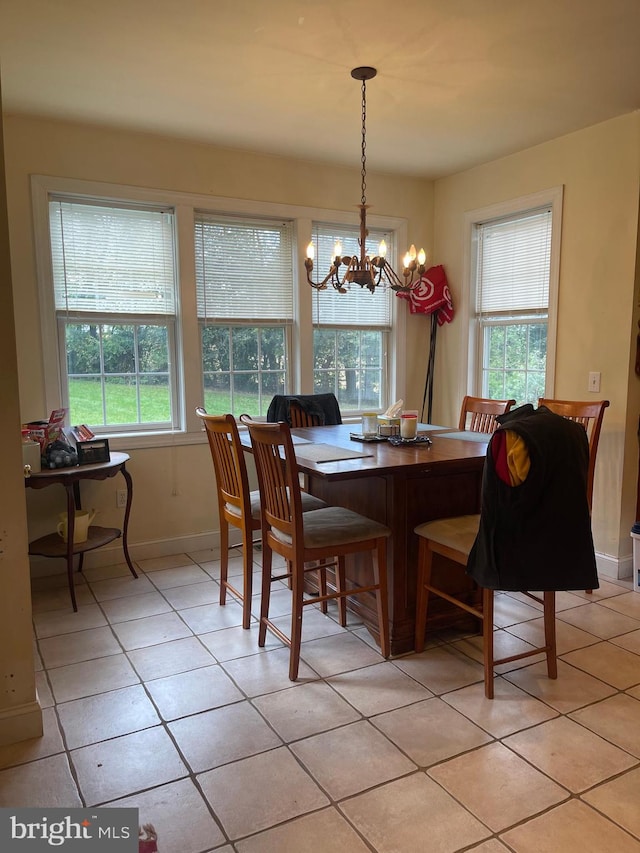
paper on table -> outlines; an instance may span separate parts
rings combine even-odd
[[[437,438],[449,438],[480,442],[489,442],[492,436],[491,434],[474,432],[469,430],[457,431],[437,433]]]
[[[374,455],[373,454],[319,443],[317,444],[308,444],[299,448],[295,448],[297,458],[306,460],[311,462],[318,463],[350,459],[363,458]]]

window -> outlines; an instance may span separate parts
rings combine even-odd
[[[343,410],[380,409],[386,401],[386,355],[388,334],[391,328],[391,290],[379,286],[373,294],[356,284],[350,284],[350,294],[340,294],[330,286],[325,290],[315,290],[313,297],[313,325],[314,393],[334,392]],[[344,226],[335,226],[313,223],[313,240],[317,250],[317,265],[318,275],[329,269],[334,255],[334,246],[337,241],[341,242],[343,255],[360,255],[357,229]],[[366,246],[368,255],[376,255],[379,242],[383,239],[389,240],[388,233],[370,228]]]
[[[68,407],[70,423],[86,423],[99,432],[107,429],[170,429],[176,424],[175,329],[176,308],[173,213],[167,210],[118,206],[97,201],[79,201],[53,197],[49,203],[49,217],[54,298],[61,362],[63,404]]]
[[[471,340],[475,342],[475,356],[472,360],[474,380],[472,391],[480,396],[501,399],[515,398],[519,405],[528,402],[535,404],[550,383],[551,367],[549,353],[554,351],[550,329],[555,328],[555,293],[557,285],[557,264],[551,260],[554,253],[554,203],[543,206],[515,211],[500,217],[474,222],[473,229]]]
[[[288,374],[290,330],[293,320],[292,223],[283,222],[235,220],[229,217],[216,217],[199,211],[195,219],[195,244],[197,309],[200,326],[204,399],[207,410],[213,412],[231,412],[237,416],[244,413],[254,416],[265,415],[273,394],[283,394],[289,386]]]

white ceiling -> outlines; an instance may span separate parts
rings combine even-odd
[[[360,84],[349,75],[353,66],[373,65],[379,75],[367,85],[367,166],[378,170],[431,177],[446,175],[640,108],[640,0],[106,0],[0,0],[0,69],[4,110],[122,127],[251,150],[352,165],[360,165]]]

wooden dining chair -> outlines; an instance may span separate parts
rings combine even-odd
[[[588,441],[581,427],[543,408],[525,407],[519,416],[515,411],[506,425],[492,434],[489,444],[483,477],[481,514],[447,518],[425,522],[414,529],[419,538],[415,649],[420,652],[424,646],[429,597],[433,594],[476,617],[482,624],[485,696],[490,699],[494,696],[493,676],[494,666],[545,653],[549,678],[557,678],[555,623],[555,590],[580,588],[581,584],[593,583],[597,575],[585,485],[589,459]],[[494,589],[520,592],[543,605],[544,643],[521,653],[498,658],[494,656],[493,633]],[[444,591],[435,583],[432,568],[435,554],[459,564],[476,584],[474,588],[460,584],[461,593]]]
[[[478,533],[480,518],[478,514],[430,521],[414,528],[419,538],[418,572],[415,641],[414,648],[417,653],[424,649],[429,598],[432,593],[476,617],[481,622],[485,697],[492,700],[494,695],[494,667],[541,653],[546,655],[548,678],[557,679],[557,657],[555,623],[555,591],[544,591],[541,596],[522,590],[524,594],[543,605],[544,645],[519,653],[499,658],[494,657],[494,589],[480,587],[480,603],[447,593],[432,583],[433,554],[438,554],[466,567],[471,549]]]
[[[276,395],[272,398],[268,408],[266,418],[267,422],[286,422],[292,427],[297,428],[327,425],[336,425],[342,423],[342,419],[338,400],[334,394],[328,392],[316,394]]]
[[[304,606],[337,600],[340,624],[346,626],[346,597],[375,592],[381,653],[386,658],[390,653],[388,621],[386,546],[390,531],[386,526],[343,507],[329,506],[307,513],[302,512],[302,498],[294,449],[288,423],[248,423],[258,477],[262,508],[262,546],[263,550],[262,591],[258,646],[265,646],[267,629],[290,648],[289,679],[295,681],[298,677]],[[291,632],[289,637],[270,619],[269,612],[271,583],[291,578],[292,602]],[[345,556],[360,552],[371,552],[373,567],[373,582],[364,586],[348,586],[346,582]],[[304,597],[305,574],[310,571],[320,571],[320,596]],[[288,569],[285,575],[272,575],[272,556],[274,552],[285,559]],[[335,565],[335,592],[327,592],[326,569]]]
[[[594,480],[598,444],[605,410],[610,404],[608,400],[594,401],[570,401],[547,398],[538,398],[538,406],[545,406],[555,413],[581,424],[586,430],[589,443],[589,465],[587,479],[587,496],[590,512],[592,507]],[[586,593],[592,594],[593,590],[587,588]]]
[[[259,543],[259,537],[253,537],[261,528],[259,494],[250,490],[246,465],[235,419],[232,414],[210,415],[201,406],[195,410],[206,430],[215,473],[220,529],[220,590],[219,601],[222,606],[226,604],[227,591],[231,592],[242,604],[243,615],[242,624],[245,629],[250,628],[251,612],[253,557],[253,545]],[[236,546],[229,543],[229,532],[230,526],[240,530],[243,559],[242,590],[235,587],[228,579],[229,548]]]
[[[602,424],[606,408],[611,404],[608,400],[603,400],[594,402],[588,401],[583,402],[579,401],[558,400],[549,398],[538,398],[538,406],[545,406],[555,413],[581,424],[586,430],[589,443],[589,465],[587,483],[587,497],[590,511],[592,506],[593,491],[596,457]]]
[[[225,606],[227,591],[231,592],[242,604],[243,615],[242,624],[245,629],[250,628],[251,614],[253,563],[253,547],[261,538],[254,535],[261,530],[260,494],[258,490],[250,491],[246,463],[235,419],[231,414],[209,415],[203,407],[198,407],[195,412],[201,419],[206,430],[215,473],[220,530],[220,604]],[[236,587],[228,580],[228,561],[229,549],[238,546],[229,542],[230,526],[240,530],[243,559],[242,590]],[[304,501],[305,510],[318,508],[326,505],[322,500],[306,494]]]
[[[496,416],[504,414],[510,410],[516,403],[515,399],[502,400],[465,396],[462,403],[459,421],[459,431],[470,431],[489,434],[494,432],[497,426]]]

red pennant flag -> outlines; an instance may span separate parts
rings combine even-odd
[[[442,325],[446,322],[451,322],[454,316],[454,311],[451,294],[443,265],[431,266],[424,274],[419,281],[407,292],[396,292],[397,297],[406,299],[409,303],[410,313],[415,314],[419,313],[426,314],[437,312],[437,319],[438,325]]]

